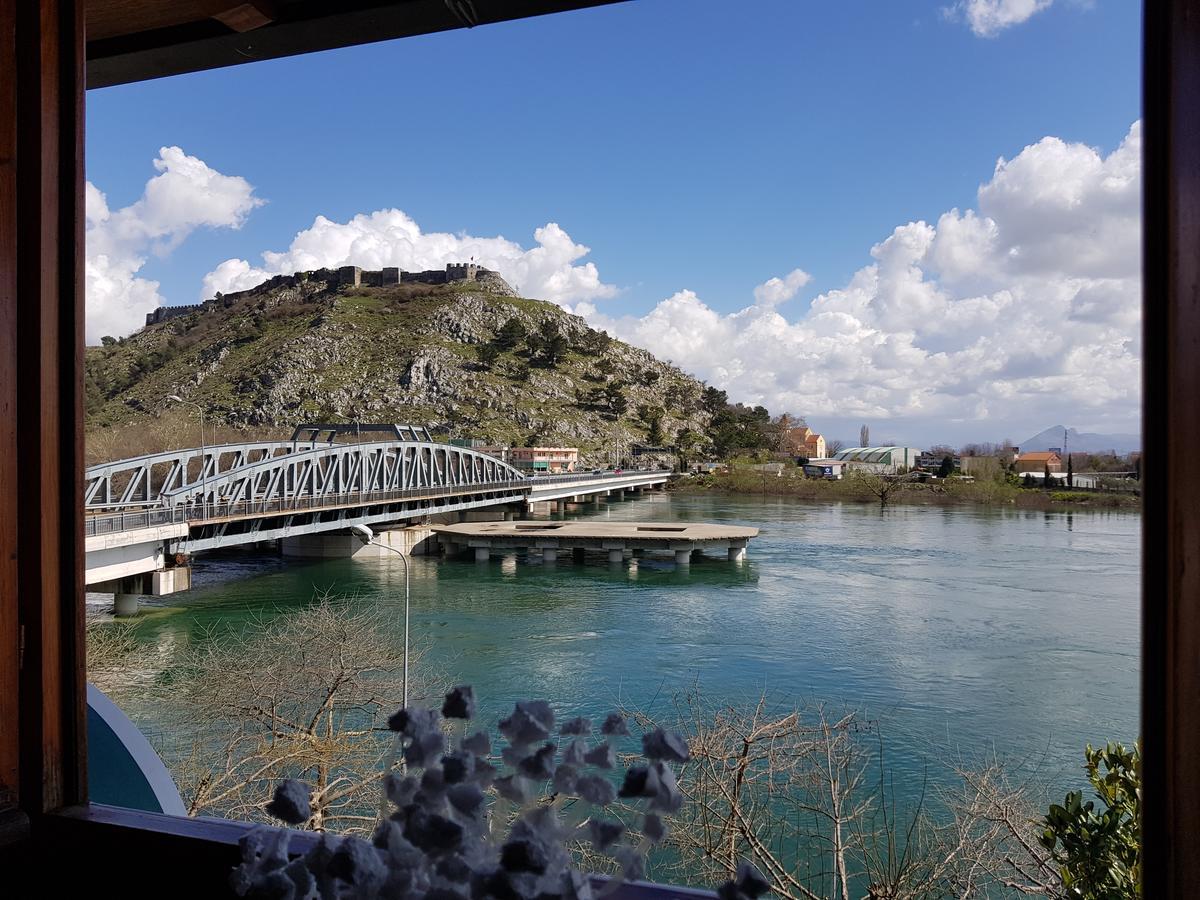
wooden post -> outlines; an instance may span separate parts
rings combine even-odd
[[[1143,158],[1144,162],[1143,274],[1143,445],[1147,452],[1143,475],[1142,625],[1143,845],[1143,896],[1149,898],[1200,897],[1200,716],[1200,470],[1194,454],[1200,440],[1200,178],[1200,4],[1192,0],[1163,0],[1144,4]]]
[[[81,486],[82,463],[83,241],[83,4],[65,0],[0,0],[0,806],[36,820],[42,813],[86,799]]]

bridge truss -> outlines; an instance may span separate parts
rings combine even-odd
[[[496,458],[473,450],[427,441],[380,441],[348,444],[259,442],[172,451],[91,467],[86,471],[84,499],[88,536],[187,522],[190,534],[181,549],[196,551],[224,545],[348,527],[353,524],[408,519],[446,511],[523,501],[531,485],[520,471]]]

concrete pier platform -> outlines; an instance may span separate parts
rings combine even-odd
[[[473,551],[474,559],[482,561],[493,552],[502,553],[523,549],[532,554],[538,552],[546,562],[554,560],[560,550],[571,550],[577,559],[580,552],[593,551],[606,554],[610,562],[621,563],[635,553],[659,552],[672,555],[680,567],[688,566],[693,552],[722,551],[733,561],[744,560],[749,540],[759,534],[758,528],[686,522],[616,522],[601,520],[579,520],[575,521],[512,521],[467,523],[433,526],[433,530],[452,551]]]

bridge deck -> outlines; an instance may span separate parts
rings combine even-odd
[[[648,549],[675,550],[687,548],[696,549],[711,545],[744,547],[749,540],[759,534],[759,528],[688,522],[616,522],[601,520],[581,520],[565,522],[535,522],[521,521],[466,523],[433,527],[435,531],[450,541],[474,547],[522,547],[604,549]]]

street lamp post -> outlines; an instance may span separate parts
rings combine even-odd
[[[206,447],[204,435],[204,407],[195,401],[187,400],[175,394],[166,397],[170,401],[187,404],[193,406],[198,409],[200,418],[201,466],[201,485],[202,499],[201,514],[203,518],[207,519],[207,492],[206,488],[207,482],[206,476],[207,470]]]
[[[372,529],[368,526],[361,524],[351,525],[351,531],[362,539],[366,544],[376,546],[393,552],[400,556],[404,564],[405,579],[404,598],[403,674],[402,697],[403,708],[408,708],[409,666],[409,634],[410,590],[409,561],[407,555],[400,550],[376,540]]]

